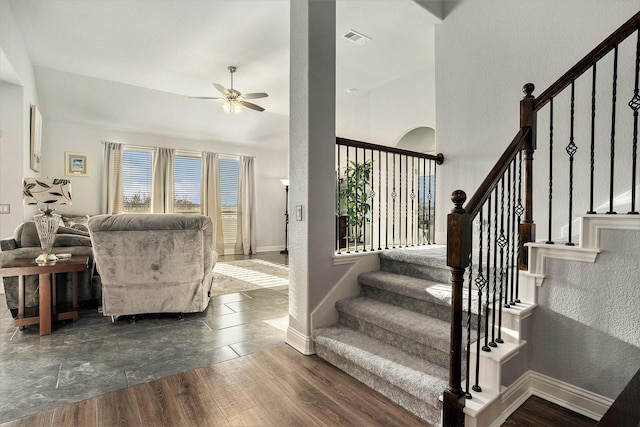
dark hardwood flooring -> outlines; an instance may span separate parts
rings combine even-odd
[[[3,424],[2,427],[35,426],[106,426],[293,426],[425,426],[423,422],[373,390],[315,356],[304,356],[287,345],[282,345],[269,350],[142,384]]]
[[[502,426],[505,427],[590,427],[596,425],[596,421],[552,403],[536,396],[532,396],[515,412],[510,416]]]

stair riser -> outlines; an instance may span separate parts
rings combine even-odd
[[[442,267],[426,266],[391,260],[380,258],[380,269],[383,271],[429,280],[441,283],[450,283],[451,279],[451,270],[447,267]]]
[[[348,360],[327,348],[316,343],[315,350],[318,356],[375,390],[415,415],[432,425],[439,425],[441,420],[441,412],[440,401],[434,403],[438,406],[432,406],[427,402],[419,399],[393,385],[359,366],[354,364]]]
[[[339,314],[339,323],[347,327],[367,335],[373,338],[400,349],[408,353],[426,360],[444,368],[449,367],[449,358],[448,354],[449,348],[449,343],[445,340],[439,341],[435,341],[429,345],[399,335],[364,320],[352,316],[352,315],[341,312]]]

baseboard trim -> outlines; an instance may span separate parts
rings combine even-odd
[[[467,412],[467,420],[465,424],[471,426],[482,426],[499,427],[530,397],[534,395],[594,420],[599,421],[607,410],[612,405],[613,400],[534,371],[528,371],[507,388],[503,388],[501,397],[490,402],[472,418]]]
[[[530,371],[530,389],[532,394],[563,407],[585,416],[594,420],[599,421],[607,410],[613,404],[613,400],[564,382],[536,372]]]
[[[287,330],[287,336],[285,342],[292,347],[301,353],[305,355],[310,355],[315,354],[314,344],[312,337],[307,335],[303,334],[289,326]]]

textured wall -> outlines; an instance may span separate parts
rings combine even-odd
[[[640,366],[640,258],[638,254],[640,238],[640,232],[604,230],[600,239],[601,251],[595,264],[548,259],[546,263],[545,280],[543,287],[538,290],[539,304],[532,319],[530,346],[531,369],[544,374],[610,398],[615,398]]]

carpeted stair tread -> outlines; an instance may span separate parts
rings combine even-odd
[[[364,273],[359,276],[359,281],[361,285],[367,286],[391,293],[446,307],[450,309],[451,303],[451,286],[448,284],[440,283],[435,281],[384,271],[373,271],[375,272]],[[471,311],[474,315],[478,313],[477,301],[478,297],[477,292],[473,292]],[[465,298],[463,302],[463,310],[467,312],[468,301],[465,289]],[[399,300],[397,306],[402,304]]]
[[[450,334],[450,324],[442,320],[366,297],[356,297],[339,301],[335,304],[338,311],[379,327],[391,333],[441,351],[448,351]]]
[[[446,260],[447,250],[445,245],[428,245],[426,246],[412,247],[399,249],[387,250],[382,251],[379,256],[381,260],[386,260],[398,262],[414,264],[427,267],[448,268]]]
[[[447,306],[451,306],[451,285],[437,282],[383,271],[373,271],[375,272],[366,273],[359,275],[359,282],[363,285],[374,287],[390,292],[424,301]]]
[[[371,338],[366,335],[341,326],[334,326],[317,329],[314,333],[316,343],[376,376],[437,408],[439,397],[447,385],[448,370],[425,360],[408,354],[397,348],[393,347]]]

